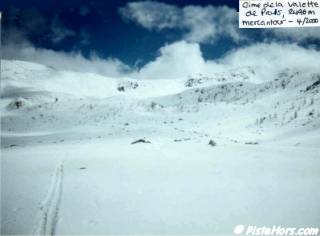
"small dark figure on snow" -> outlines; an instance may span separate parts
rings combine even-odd
[[[215,141],[214,140],[210,140],[208,144],[208,145],[212,146],[216,146],[217,145]]]

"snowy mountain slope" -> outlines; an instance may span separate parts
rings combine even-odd
[[[129,112],[131,117],[141,116],[141,112],[148,116],[152,115],[155,111],[170,115],[171,111],[175,111],[184,113],[188,111],[197,112],[204,110],[203,114],[208,114],[213,110],[228,110],[225,118],[234,115],[242,116],[241,112],[234,111],[233,105],[250,110],[250,117],[247,112],[241,128],[245,128],[249,125],[262,125],[267,127],[271,123],[278,126],[298,121],[300,125],[305,125],[319,120],[319,89],[316,85],[313,89],[306,89],[318,81],[320,75],[314,74],[302,74],[292,71],[285,71],[269,81],[257,84],[247,80],[251,76],[244,76],[244,72],[239,73],[231,72],[244,82],[227,81],[222,84],[216,81],[218,84],[206,86],[202,83],[190,88],[187,82],[181,80],[159,81],[144,80],[140,81],[125,79],[117,81],[113,79],[91,74],[83,74],[72,72],[58,72],[54,73],[53,69],[32,63],[4,61],[2,77],[2,108],[4,132],[13,130],[20,132],[33,127],[39,131],[49,129],[48,125],[64,129],[86,124],[106,123],[117,116],[126,118]],[[17,115],[22,111],[29,110],[24,116]],[[251,67],[250,74],[255,73]],[[141,111],[138,115],[134,111]],[[21,108],[17,108],[21,102]],[[250,118],[250,122],[245,122]],[[203,123],[198,120],[199,124]]]
[[[232,234],[235,225],[242,224],[305,226],[315,226],[320,219],[319,191],[320,177],[320,74],[302,72],[297,68],[285,70],[267,80],[258,77],[260,68],[239,68],[212,75],[196,75],[175,80],[136,80],[128,78],[116,79],[88,73],[61,71],[34,63],[3,60],[1,75],[1,137],[3,176],[3,197],[1,234],[40,234],[50,231],[56,234],[187,234]],[[138,139],[145,139],[146,143],[130,144]],[[211,139],[217,146],[207,145]]]
[[[94,97],[105,98],[118,95],[125,91],[127,95],[147,97],[150,96],[160,96],[166,94],[175,93],[181,91],[183,88],[183,81],[179,82],[170,80],[164,80],[160,87],[158,81],[150,81],[143,83],[139,83],[135,80],[124,78],[120,81],[116,79],[102,76],[90,73],[82,73],[70,71],[60,71],[34,63],[19,61],[12,61],[2,60],[2,78],[3,88],[9,87],[28,88],[34,88],[38,91],[43,91],[70,94],[77,97]]]

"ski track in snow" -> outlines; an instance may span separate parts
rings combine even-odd
[[[55,235],[59,216],[59,210],[61,201],[63,186],[63,162],[58,165],[52,179],[51,184],[47,195],[41,206],[38,220],[34,230],[33,235]]]

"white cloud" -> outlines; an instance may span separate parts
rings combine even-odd
[[[6,33],[7,43],[2,48],[2,54],[5,59],[16,59],[36,62],[64,70],[70,70],[82,72],[92,72],[107,76],[116,77],[130,76],[134,78],[143,79],[174,79],[184,77],[201,73],[201,74],[208,75],[232,68],[248,66],[260,67],[259,76],[266,78],[272,76],[272,73],[287,68],[296,68],[308,70],[308,71],[319,70],[316,64],[320,57],[320,52],[312,49],[307,49],[294,44],[268,43],[259,43],[231,51],[221,58],[217,60],[205,60],[200,49],[199,41],[208,40],[217,35],[221,35],[223,30],[227,29],[229,35],[236,39],[238,34],[233,27],[227,28],[228,24],[224,26],[219,20],[223,18],[230,18],[230,23],[234,18],[227,7],[220,7],[220,8],[188,6],[182,9],[167,4],[159,3],[162,6],[169,7],[166,12],[172,12],[165,17],[162,25],[154,23],[162,20],[162,10],[159,10],[159,14],[156,18],[142,15],[136,16],[147,28],[158,27],[158,30],[165,28],[176,27],[179,21],[176,16],[183,12],[182,16],[185,17],[185,25],[188,25],[190,30],[184,37],[189,40],[183,40],[164,46],[159,49],[159,56],[139,69],[131,68],[120,61],[116,59],[103,59],[93,54],[89,59],[85,58],[80,53],[70,53],[58,52],[46,49],[35,49],[25,38],[23,32],[17,31],[14,27],[10,29],[12,33]],[[210,23],[213,11],[215,17],[216,27],[212,28]],[[290,34],[300,38],[298,31],[292,30]],[[147,2],[153,7],[155,6],[153,2]],[[149,20],[141,19],[146,16]],[[145,2],[139,2],[145,6]],[[219,17],[220,13],[224,17]],[[151,12],[151,16],[155,15]]]
[[[163,47],[159,49],[160,54],[155,60],[148,63],[138,71],[130,75],[133,77],[147,79],[168,79],[185,78],[191,75],[202,74],[210,76],[215,73],[225,71],[231,69],[249,66],[256,68],[257,77],[263,80],[269,80],[276,73],[288,68],[302,70],[307,72],[320,71],[317,62],[320,57],[320,52],[312,49],[307,49],[293,44],[265,43],[261,43],[238,49],[230,52],[218,60],[205,60],[202,55],[199,44],[195,43],[189,43],[185,41],[180,41]]]
[[[36,62],[64,70],[70,70],[82,72],[91,72],[114,77],[130,76],[139,79],[175,79],[201,73],[207,75],[237,67],[252,66],[258,68],[259,77],[268,79],[274,73],[285,68],[297,68],[309,71],[320,70],[316,64],[320,57],[320,52],[312,49],[307,49],[294,44],[274,43],[259,43],[231,51],[224,56],[217,60],[205,60],[202,54],[199,43],[206,42],[214,42],[218,37],[227,36],[238,42],[244,39],[240,34],[237,22],[237,14],[234,9],[228,7],[198,6],[186,6],[182,8],[164,3],[148,1],[132,2],[119,10],[124,18],[134,21],[149,30],[180,29],[185,32],[183,40],[159,48],[159,56],[139,69],[131,68],[120,61],[112,58],[103,59],[93,54],[88,60],[78,53],[67,53],[44,49],[36,49],[26,40],[27,32],[38,29],[43,32],[44,19],[39,15],[36,20],[29,21],[25,27],[27,31],[19,30],[15,27],[7,28],[4,36],[6,44],[2,48],[2,54],[5,59],[15,59]],[[320,39],[320,28],[290,28],[286,29],[269,29],[279,38],[291,38],[298,42],[308,39]],[[52,41],[57,43],[61,42],[66,38],[71,36],[75,33],[62,24],[58,14],[51,22],[51,31]],[[84,45],[90,43],[87,31],[80,30],[81,39],[80,43]],[[13,11],[9,17],[10,22],[14,22],[19,12]],[[21,19],[27,19],[28,15],[37,14],[31,11],[25,13]]]
[[[147,79],[172,79],[177,78],[184,77],[191,74],[200,73],[205,70],[205,62],[202,55],[199,45],[195,43],[188,43],[184,41],[181,41],[160,48],[160,53],[159,57],[145,65],[135,76],[135,77]]]
[[[220,63],[227,64],[237,65],[241,66],[248,65],[259,66],[263,66],[268,67],[268,66],[281,68],[288,67],[296,68],[301,67],[307,68],[314,67],[319,58],[320,52],[312,49],[307,49],[299,46],[295,44],[265,43],[260,43],[229,52],[224,58],[220,60]]]
[[[262,79],[264,78],[267,79],[273,76],[272,74],[280,71],[287,68],[300,70],[308,72],[320,72],[320,68],[317,66],[320,56],[320,52],[316,50],[304,48],[299,46],[295,44],[273,43],[259,43],[250,46],[241,48],[230,52],[225,56],[218,61],[220,65],[224,65],[229,67],[233,67],[252,66],[259,68],[258,72]]]
[[[224,6],[220,7],[206,6],[208,7],[192,6],[188,6],[183,9],[183,16],[184,14],[183,24],[190,30],[185,36],[186,39],[195,42],[212,42],[218,38],[222,36],[226,36],[232,39],[237,42],[246,38],[240,34],[238,27],[238,17],[237,13],[234,9]]]
[[[38,63],[53,67],[60,70],[65,70],[83,72],[90,72],[112,77],[121,77],[126,75],[130,70],[130,68],[117,59],[103,59],[93,54],[89,59],[85,58],[79,53],[69,53],[59,52],[51,50],[45,49],[37,49],[32,46],[26,42],[20,45],[14,44],[4,45],[2,48],[2,54],[4,59],[24,60]]]
[[[161,30],[167,28],[175,28],[179,26],[179,24],[183,18],[181,11],[178,7],[171,5],[159,2],[146,1],[144,2],[132,2],[127,4],[126,7],[120,8],[119,12],[124,18],[135,21],[137,23],[150,30],[154,29]]]
[[[175,28],[187,31],[184,36],[185,40],[193,42],[204,42],[211,43],[215,41],[218,37],[225,36],[230,38],[237,42],[246,38],[240,34],[238,27],[238,15],[235,9],[224,6],[215,7],[211,6],[202,7],[200,6],[192,6],[192,5],[181,8],[177,7],[178,6],[163,3],[150,1],[144,1],[142,2],[130,2],[125,7],[121,8],[119,12],[123,18],[133,21],[150,30],[156,30],[171,29]]]
[[[312,49],[308,49],[292,44],[266,43],[260,43],[230,51],[224,56],[216,60],[204,60],[199,43],[192,43],[185,41],[181,41],[166,45],[159,49],[159,56],[139,69],[131,68],[120,61],[116,59],[103,59],[93,55],[90,59],[85,58],[78,53],[66,53],[43,49],[36,49],[25,42],[21,45],[5,45],[2,49],[4,59],[15,59],[35,62],[54,67],[61,70],[66,70],[82,72],[90,72],[112,77],[130,77],[138,79],[176,79],[201,74],[209,76],[213,74],[233,69],[249,66],[255,68],[257,76],[263,80],[268,80],[273,78],[273,74],[278,72],[287,68],[302,70],[309,72],[320,72],[320,69],[317,64],[320,57],[320,52]]]
[[[272,29],[273,34],[279,38],[290,39],[292,39],[298,42],[301,42],[307,39],[320,39],[320,27],[307,27],[303,28],[280,28]]]

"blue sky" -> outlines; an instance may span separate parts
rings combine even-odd
[[[97,1],[18,1],[6,0],[1,2],[1,8],[4,13],[4,29],[13,27],[25,32],[25,37],[29,40],[37,47],[41,47],[61,51],[79,51],[86,56],[91,52],[95,52],[102,57],[115,57],[126,63],[131,65],[145,63],[156,56],[157,50],[166,43],[171,43],[181,38],[184,29],[147,30],[136,22],[130,21],[121,15],[119,9],[124,8],[129,1],[119,0]],[[208,49],[206,55],[209,58],[220,56],[226,50],[234,46],[233,42],[227,39],[223,39],[212,47],[211,43],[204,43],[203,46]],[[217,6],[224,5],[222,1],[192,0],[168,1],[161,1],[174,6],[184,7],[190,5],[206,6],[210,5]],[[230,1],[228,5],[236,10],[237,6],[237,1]],[[53,27],[60,27],[61,31],[54,29],[52,30]]]
[[[296,46],[302,49],[320,51],[320,27],[305,29],[300,28],[267,30],[253,29],[238,29],[237,14],[238,1],[178,0],[148,1],[136,1],[114,0],[103,1],[93,0],[89,1],[79,0],[64,1],[60,0],[51,1],[35,0],[31,1],[13,0],[1,0],[0,9],[4,12],[3,21],[3,30],[4,58],[26,59],[28,56],[23,49],[30,47],[42,53],[41,49],[51,53],[62,53],[61,55],[79,55],[85,59],[92,59],[112,61],[123,65],[122,69],[139,70],[161,56],[161,48],[175,44],[174,50],[185,45],[181,41],[187,44],[186,49],[182,51],[188,55],[189,51],[200,53],[203,60],[222,60],[231,53],[244,48],[262,45],[276,45]],[[6,50],[10,46],[16,50]],[[19,54],[18,50],[23,51],[23,55]]]

